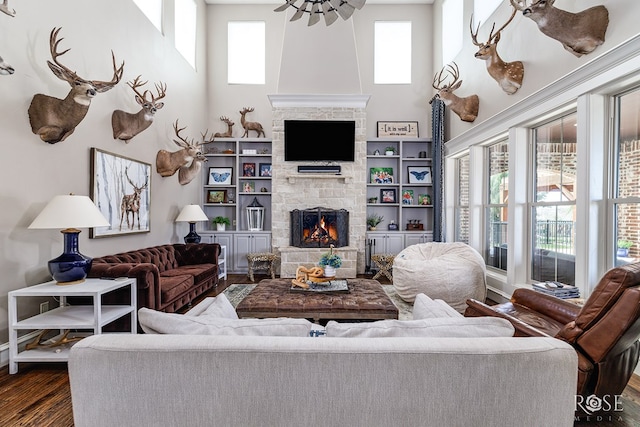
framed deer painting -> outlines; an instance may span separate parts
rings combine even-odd
[[[104,216],[110,222],[110,226],[90,228],[90,238],[97,238],[140,233],[146,233],[150,231],[150,193],[151,165],[143,162],[98,149],[94,147],[91,151],[91,198]]]

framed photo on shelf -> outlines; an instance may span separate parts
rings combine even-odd
[[[370,170],[370,183],[377,184],[390,184],[394,182],[393,177],[393,167],[371,167]]]
[[[254,163],[243,163],[243,176],[246,177],[255,177],[256,175],[256,164]]]
[[[228,199],[227,194],[227,190],[208,190],[207,195],[207,203],[227,203]]]
[[[419,194],[418,197],[418,203],[419,205],[428,206],[432,204],[431,201],[431,196],[428,194]]]
[[[408,166],[408,182],[411,184],[432,184],[432,175],[430,166]]]
[[[259,166],[259,176],[262,177],[272,177],[272,164],[270,163],[260,163]]]
[[[247,193],[251,193],[255,192],[255,182],[253,181],[245,181],[243,184],[243,192]]]
[[[402,204],[405,205],[412,205],[414,200],[414,191],[410,189],[406,189],[402,191]]]
[[[380,197],[381,203],[388,203],[392,204],[397,203],[397,196],[396,189],[381,189],[380,192]]]
[[[232,167],[209,167],[208,180],[207,185],[231,185],[232,181],[233,169]]]

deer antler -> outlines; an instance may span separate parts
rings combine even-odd
[[[516,14],[517,10],[515,9],[514,9],[510,17],[505,24],[501,26],[495,34],[493,33],[495,26],[495,21],[493,24],[489,37],[488,43],[492,41],[494,38],[498,37],[502,30],[508,26],[514,18]]]
[[[58,57],[63,55],[68,52],[70,48],[65,50],[61,52],[58,52],[58,45],[65,38],[58,39],[58,34],[62,27],[56,28],[54,27],[50,34],[50,51],[52,59],[55,65],[66,72],[71,75],[77,76],[77,74],[62,64],[58,61]],[[51,61],[46,61],[51,65]]]
[[[94,86],[98,92],[104,92],[109,90],[119,82],[122,77],[123,73],[123,69],[125,64],[124,60],[120,66],[121,67],[117,67],[114,53],[112,52],[112,57],[113,67],[114,73],[111,81],[107,82],[103,81],[92,80],[91,82]]]
[[[156,97],[152,94],[151,93],[152,98],[152,102],[154,102],[165,97],[166,93],[167,85],[168,84],[161,82],[155,84],[155,87],[158,94],[158,97]]]
[[[174,139],[173,141],[179,146],[184,148],[188,148],[188,147],[193,144],[191,143],[186,139],[184,137],[180,136],[180,132],[187,128],[186,127],[178,128],[178,119],[176,119],[176,121],[173,126],[174,130],[175,133],[177,137],[181,142],[177,141]]]

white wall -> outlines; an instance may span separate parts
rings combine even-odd
[[[131,0],[102,1],[64,0],[52,1],[24,0],[9,2],[17,11],[15,18],[0,13],[0,55],[16,69],[15,75],[0,77],[0,144],[4,150],[0,160],[0,273],[0,342],[7,342],[7,292],[51,279],[45,264],[62,252],[62,235],[56,230],[28,230],[28,225],[54,195],[71,193],[89,195],[90,148],[95,147],[151,164],[151,233],[89,240],[88,229],[80,234],[80,251],[86,255],[97,256],[171,242],[179,242],[188,231],[187,224],[174,225],[173,221],[184,204],[199,202],[198,181],[182,187],[176,177],[162,178],[155,171],[155,154],[162,148],[174,151],[172,123],[179,117],[181,126],[187,126],[185,134],[198,138],[207,126],[207,113],[205,45],[205,14],[201,13],[198,28],[197,71],[193,69],[173,47],[173,0],[165,1],[165,35],[160,34]],[[62,27],[60,50],[71,49],[59,60],[87,80],[110,80],[112,75],[111,49],[119,62],[125,61],[123,80],[113,89],[95,97],[86,117],[66,140],[54,145],[46,144],[30,131],[27,110],[33,96],[37,92],[64,99],[70,86],[52,74],[46,63],[49,58],[49,33],[53,27]],[[151,84],[160,80],[168,84],[165,107],[157,113],[154,125],[127,143],[112,139],[111,114],[114,109],[136,112],[139,107],[126,83],[140,74]],[[39,303],[20,304],[20,314],[35,314]],[[203,12],[205,2],[198,0],[198,6]]]

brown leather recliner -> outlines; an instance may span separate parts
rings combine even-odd
[[[465,317],[492,316],[505,318],[513,324],[516,330],[515,336],[551,336],[565,341],[574,347],[578,355],[578,375],[577,394],[588,396],[594,394],[598,396],[621,394],[631,377],[640,357],[640,276],[640,262],[610,269],[602,278],[582,307],[561,299],[529,289],[522,288],[515,291],[510,302],[491,306],[475,300],[468,300]]]

